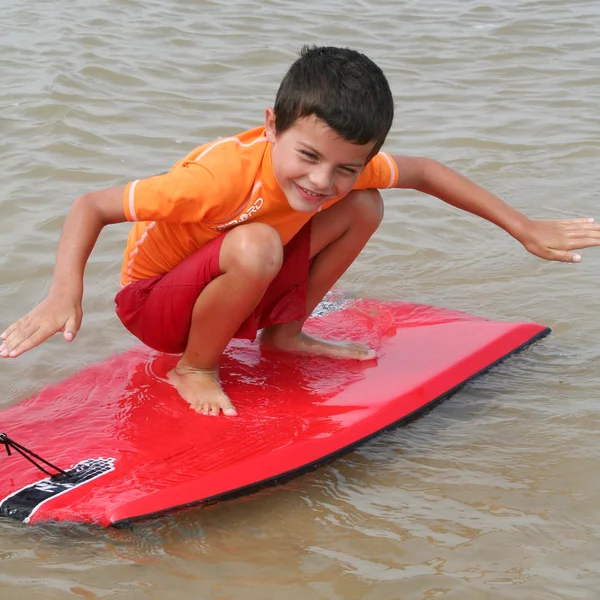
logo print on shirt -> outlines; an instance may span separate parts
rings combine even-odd
[[[212,229],[217,230],[222,230],[230,228],[246,221],[254,214],[264,205],[264,201],[262,197],[259,197],[248,209],[237,218],[222,225],[212,227]]]

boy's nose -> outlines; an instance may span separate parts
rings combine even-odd
[[[332,175],[330,169],[326,168],[322,168],[318,169],[315,169],[311,172],[310,177],[311,186],[313,191],[316,192],[323,193],[328,192],[331,186],[332,179]]]

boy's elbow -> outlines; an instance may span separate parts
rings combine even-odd
[[[71,207],[70,215],[76,218],[78,222],[86,222],[92,224],[98,228],[102,228],[106,225],[104,216],[98,206],[97,200],[93,193],[87,193],[76,198]]]
[[[89,214],[95,215],[102,226],[127,221],[125,214],[122,200],[124,191],[123,187],[117,187],[84,194],[76,199],[73,205],[73,208],[77,207]]]

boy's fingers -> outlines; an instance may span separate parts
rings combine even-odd
[[[27,349],[26,344],[26,340],[22,340],[15,344],[7,345],[3,345],[0,354],[3,358],[15,358],[21,354]]]
[[[19,356],[25,352],[35,347],[50,336],[38,334],[39,329],[36,335],[31,336],[24,340],[18,345],[11,350],[8,356],[11,358],[15,358]]]
[[[39,327],[30,323],[22,323],[20,324],[17,322],[10,333],[3,341],[3,346],[7,347],[12,350],[17,346],[25,339],[36,332]]]
[[[548,258],[555,261],[569,263],[577,263],[581,261],[581,255],[573,252],[565,251],[561,251],[553,250]]]
[[[582,237],[578,239],[578,243],[585,243],[591,245],[600,245],[600,232],[585,232]]]
[[[600,246],[600,239],[586,238],[580,238],[582,239],[572,240],[570,244],[569,243],[569,248],[574,250],[577,249],[581,249]]]
[[[29,322],[23,327],[14,329],[5,339],[1,347],[0,356],[13,358],[38,345],[56,333],[58,329],[46,327],[36,322]]]
[[[580,224],[574,225],[564,226],[563,231],[568,235],[580,234],[587,235],[593,237],[597,236],[600,232],[600,226],[593,224]]]
[[[31,321],[30,315],[25,315],[12,324],[4,331],[0,337],[5,342],[11,343],[14,339],[14,336],[19,334],[26,335],[31,331],[36,329],[40,326]]]
[[[23,327],[27,325],[26,317],[23,317],[18,320],[9,326],[1,335],[1,339],[6,341],[14,332]]]
[[[67,321],[63,330],[63,335],[65,340],[69,342],[73,341],[77,333],[78,329],[76,320],[73,316],[67,320]]]
[[[27,350],[35,346],[48,337],[49,336],[44,336],[39,327],[35,328],[29,328],[29,331],[15,332],[14,336],[7,339],[3,345],[4,349],[2,356],[14,357],[18,356]]]
[[[587,228],[577,227],[578,228],[565,229],[563,235],[570,239],[585,239],[592,243],[600,239],[600,229],[596,230],[596,229],[591,230]]]
[[[557,221],[564,224],[590,223],[590,224],[594,223],[594,218],[578,218],[574,219],[569,219]]]

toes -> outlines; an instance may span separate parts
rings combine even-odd
[[[222,410],[225,416],[236,416],[237,412],[233,406],[229,398],[223,393],[218,380],[213,375],[202,372],[194,372],[180,373],[174,369],[168,373],[168,378],[173,386],[175,387],[182,399],[186,400],[197,413],[208,416],[218,416]]]
[[[368,347],[363,346],[361,349],[361,355],[360,359],[363,360],[371,360],[375,358],[376,358],[376,351]]]
[[[236,416],[238,414],[229,397],[223,394],[220,404],[220,408],[225,416]]]

